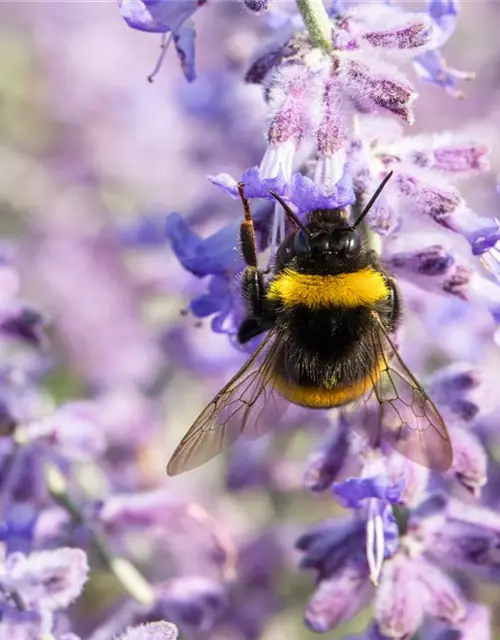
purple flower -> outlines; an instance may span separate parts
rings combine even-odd
[[[202,239],[192,230],[184,217],[176,213],[172,213],[166,218],[166,236],[170,240],[174,252],[184,268],[200,278],[206,275],[223,275],[242,267],[242,260],[236,248],[239,222],[228,225],[218,232],[206,239]]]
[[[277,582],[284,564],[284,553],[282,537],[279,531],[265,530],[261,533],[245,541],[239,549],[237,563],[237,572],[238,580],[228,590],[228,600],[226,609],[217,624],[217,629],[227,630],[231,637],[240,638],[244,640],[257,640],[262,637],[265,626],[271,617],[283,608],[285,603],[277,592]]]
[[[291,170],[289,176],[285,176],[281,162],[277,155],[276,160],[279,165],[276,169],[264,166],[267,172],[260,167],[253,167],[245,171],[241,177],[241,182],[245,185],[244,190],[246,198],[262,198],[270,200],[275,200],[269,191],[273,190],[280,195],[286,194],[287,177],[289,181],[291,177]],[[238,184],[240,181],[236,180],[227,174],[223,173],[215,176],[209,176],[209,180],[233,198],[239,198],[238,189]],[[267,156],[270,162],[275,160],[274,156]],[[275,174],[271,177],[267,177],[268,174]]]
[[[118,0],[119,9],[123,18],[131,28],[146,32],[162,34],[161,49],[153,72],[147,77],[151,83],[162,67],[168,48],[173,41],[182,70],[187,81],[191,82],[196,79],[195,62],[195,43],[196,33],[194,25],[189,19],[196,9],[204,4],[207,0]]]
[[[404,479],[391,486],[387,477],[383,475],[376,475],[376,476],[360,478],[350,478],[341,483],[335,483],[333,486],[333,492],[341,505],[347,508],[356,509],[364,505],[364,501],[371,499],[376,499],[388,502],[391,504],[397,504],[401,499],[405,486]]]
[[[166,236],[164,230],[166,219],[164,214],[160,213],[149,212],[137,216],[132,220],[116,226],[116,234],[120,242],[127,247],[164,247]]]
[[[353,8],[346,8],[346,13],[333,29],[334,50],[331,56],[313,49],[307,38],[295,34],[283,45],[267,51],[255,62],[247,75],[248,80],[264,84],[269,116],[268,147],[259,168],[261,180],[281,178],[286,185],[291,181],[293,159],[298,143],[307,138],[315,139],[317,155],[315,182],[328,191],[321,196],[329,195],[344,173],[344,167],[354,115],[358,113],[388,112],[411,124],[413,120],[411,105],[417,95],[404,76],[393,66],[373,54],[374,49],[397,60],[401,51],[417,56],[432,40],[432,21],[425,15],[408,14],[395,7],[380,5],[375,8],[361,4]],[[327,200],[325,206],[331,206]]]
[[[311,457],[308,463],[304,477],[304,483],[307,488],[313,491],[323,491],[330,487],[337,478],[347,460],[349,449],[349,434],[347,422],[341,416],[339,423],[325,442],[321,444],[317,450]]]
[[[195,46],[196,32],[194,24],[191,20],[188,20],[174,32],[174,45],[185,77],[188,82],[192,82],[196,79],[195,58]]]
[[[403,137],[402,129],[391,126],[377,118],[368,118],[361,121],[359,137],[351,146],[349,161],[355,186],[369,197],[389,168],[394,171],[394,176],[385,189],[381,197],[368,217],[368,223],[375,221],[375,230],[386,235],[396,229],[398,220],[394,220],[400,208],[404,215],[399,215],[404,230],[405,217],[420,215],[431,219],[446,230],[451,230],[462,235],[468,240],[475,255],[480,255],[494,247],[499,238],[499,224],[497,219],[481,217],[467,207],[458,190],[451,185],[449,181],[468,176],[489,169],[486,157],[487,149],[469,138],[456,134],[446,134],[431,136]],[[379,223],[378,218],[386,219],[390,222]]]
[[[79,403],[70,403],[60,407],[50,416],[29,424],[23,428],[23,433],[29,442],[44,446],[49,453],[55,453],[68,460],[80,462],[85,462],[99,458],[104,454],[107,445],[101,426],[97,420],[93,420],[87,406]]]
[[[208,579],[192,577],[176,578],[158,586],[156,590],[157,600],[155,608],[162,618],[167,617],[180,627],[192,632],[210,629],[218,619],[224,610],[226,603],[226,592],[220,583]]]
[[[315,569],[318,573],[318,578],[322,580],[333,577],[350,559],[360,561],[363,565],[363,550],[364,528],[362,520],[353,516],[342,519],[330,520],[314,527],[306,533],[301,535],[296,542],[297,549],[304,552],[299,565],[303,569]]]
[[[418,565],[418,576],[420,583],[424,586],[427,591],[428,595],[424,600],[427,614],[440,620],[446,621],[449,624],[455,626],[465,619],[467,610],[467,603],[464,596],[456,583],[452,580],[431,562],[421,559]]]
[[[289,179],[288,184],[282,177],[282,172],[278,178],[268,179],[262,179],[262,169],[255,167],[243,173],[241,180],[245,185],[245,195],[249,198],[259,198],[272,199],[271,190],[283,196],[297,207],[302,214],[318,208],[329,208],[344,207],[353,203],[355,198],[352,181],[347,165],[342,176],[336,183],[329,182],[321,176],[316,176],[314,181],[298,173],[293,174]],[[214,177],[208,177],[212,182],[234,198],[238,197],[238,182],[225,173]],[[281,215],[281,208],[278,209],[277,217]],[[277,223],[281,228],[281,223]]]
[[[255,442],[248,442],[236,443],[230,452],[226,477],[226,481],[228,489],[235,492],[250,488],[261,487],[269,487],[272,483],[272,475],[274,462],[270,457],[268,450],[269,442],[266,438],[262,438]]]
[[[374,607],[374,616],[381,634],[391,638],[398,638],[411,637],[419,627],[425,612],[425,597],[419,589],[418,576],[416,564],[403,553],[399,553],[384,564],[379,587],[376,593]],[[419,597],[414,596],[419,593]]]
[[[32,640],[35,638],[39,638],[51,630],[52,624],[51,616],[34,611],[21,611],[16,608],[2,604],[0,609],[2,618],[0,626],[0,640]]]
[[[7,554],[17,552],[28,553],[31,547],[33,537],[35,528],[39,515],[36,511],[35,506],[28,502],[11,503],[5,510],[0,525],[0,540],[5,543]]]
[[[458,629],[461,635],[459,640],[491,640],[492,634],[491,612],[489,608],[480,604],[471,604],[468,609],[466,618],[458,625]],[[439,636],[438,640],[446,640],[445,637]]]
[[[432,392],[432,396],[439,405],[448,409],[462,420],[469,422],[473,420],[479,412],[480,408],[475,400],[470,397],[470,393],[479,387],[481,383],[481,375],[478,370],[464,363],[453,363],[455,364],[443,368],[434,373],[428,382]]]
[[[5,337],[17,339],[37,348],[45,346],[47,340],[46,331],[47,319],[40,311],[31,306],[19,301],[13,301],[2,305],[0,302],[0,331]]]
[[[178,636],[178,632],[176,626],[169,622],[153,622],[129,629],[116,640],[176,640]]]
[[[362,608],[366,600],[367,590],[366,570],[358,566],[348,563],[341,568],[337,575],[329,579],[320,581],[305,611],[305,622],[310,629],[318,633],[324,633],[334,628],[354,615]]]
[[[309,131],[311,122],[310,105],[315,91],[317,75],[323,72],[324,67],[320,65],[318,71],[306,65],[293,65],[279,67],[267,78],[266,95],[268,106],[268,116],[269,122],[267,135],[268,147],[260,165],[260,172],[264,180],[272,180],[281,176],[286,184],[291,178],[294,154],[299,144]]]
[[[182,548],[187,555],[183,559],[183,570],[190,566],[198,571],[205,566],[213,573],[214,568],[224,575],[230,575],[234,572],[235,552],[233,540],[224,527],[213,517],[197,504],[175,500],[167,491],[158,489],[154,491],[118,494],[111,496],[95,506],[95,513],[105,532],[118,544],[122,545],[127,533],[135,532],[142,535],[147,530],[152,541],[159,545],[166,546],[170,553],[173,544],[179,554]],[[165,531],[169,531],[169,536],[165,537]],[[193,539],[198,543],[193,547]]]
[[[454,256],[441,245],[431,245],[429,246],[407,251],[402,251],[388,254],[385,258],[386,264],[396,273],[411,278],[414,276],[445,276],[452,272],[455,262]]]
[[[408,162],[422,168],[433,169],[442,172],[452,179],[468,177],[489,170],[489,163],[487,158],[488,150],[486,146],[458,133],[442,133],[438,134],[405,137],[401,142],[398,152],[402,162]]]
[[[377,584],[384,560],[394,554],[397,548],[399,539],[399,530],[390,505],[399,503],[402,498],[406,483],[403,479],[392,485],[384,474],[358,478],[349,478],[342,483],[334,483],[333,492],[340,503],[347,508],[356,509],[363,508],[366,512],[366,553],[372,581]]]
[[[88,567],[86,554],[81,549],[67,548],[56,549],[58,550],[34,552],[28,556],[16,552],[8,556],[5,565],[5,572],[1,579],[2,587],[8,591],[17,591],[27,607],[54,611],[61,608],[65,608],[79,596],[87,579]]]
[[[434,49],[424,52],[413,60],[413,65],[419,77],[423,80],[443,88],[446,92],[455,97],[463,97],[462,92],[456,88],[459,80],[469,80],[475,77],[473,73],[458,71],[449,67],[438,49],[446,43],[455,30],[459,15],[459,0],[428,0],[428,11],[433,22],[434,35]]]
[[[314,181],[300,174],[295,174],[292,179],[291,186],[288,197],[293,204],[303,213],[320,208],[342,208],[353,203],[355,199],[352,180],[351,176],[347,167],[346,167],[342,176],[336,183],[324,181],[322,177],[318,178],[316,177]]]
[[[227,225],[207,239],[200,238],[190,227],[185,219],[181,215],[174,213],[167,218],[166,233],[171,242],[175,254],[184,267],[199,278],[210,275],[208,291],[191,300],[190,309],[194,315],[201,318],[213,315],[212,328],[216,333],[225,333],[232,336],[236,334],[245,314],[241,297],[235,277],[243,268],[244,264],[238,246],[239,240],[238,236],[240,219]],[[260,250],[265,250],[269,244],[271,213],[271,209],[267,206],[255,209],[254,218],[257,244]],[[222,181],[229,186],[229,193],[237,197],[237,182],[228,176]],[[247,346],[252,348],[253,343]],[[267,195],[271,198],[267,190]]]
[[[212,330],[218,333],[226,333],[230,335],[236,335],[244,314],[242,306],[239,302],[239,297],[232,284],[222,277],[215,276],[210,279],[208,292],[194,299],[190,303],[190,309],[195,316],[201,318],[214,315],[211,324]]]
[[[345,16],[344,20],[351,38],[349,42],[349,48],[357,48],[368,45],[373,48],[380,50],[388,56],[399,58],[400,55],[409,52],[414,56],[434,42],[435,36],[431,21],[425,13],[407,12],[387,1],[385,5],[379,2],[376,6],[363,5],[358,3],[350,8],[346,7],[342,12]]]
[[[441,245],[433,245],[416,250],[396,251],[387,255],[387,263],[396,273],[425,290],[454,296],[461,300],[475,304],[480,307],[486,308],[498,323],[500,316],[500,290],[499,283],[484,277],[470,267],[458,262],[456,255]],[[460,413],[461,399],[457,408]]]
[[[118,0],[121,15],[130,27],[143,31],[155,33],[166,33],[171,31],[176,32],[180,27],[204,2],[199,0]]]

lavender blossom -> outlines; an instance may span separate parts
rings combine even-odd
[[[459,0],[428,0],[428,10],[433,23],[433,28],[436,35],[436,48],[423,53],[414,60],[413,64],[418,75],[423,80],[441,87],[453,97],[463,97],[462,91],[457,88],[459,81],[474,79],[474,73],[460,71],[450,68],[437,48],[443,46],[451,36],[455,30],[459,15],[460,4]]]
[[[119,640],[176,640],[178,633],[174,624],[167,622],[154,622],[130,629],[124,634],[120,636]]]
[[[201,3],[196,0],[186,3],[167,0],[144,0],[119,0],[119,6],[122,16],[130,27],[144,31],[158,33],[164,33],[170,31],[175,31],[194,13]]]
[[[35,552],[28,557],[20,553],[15,553],[8,556],[5,567],[5,573],[2,579],[2,588],[8,592],[16,591],[28,608],[38,608],[52,611],[66,607],[79,596],[87,579],[88,567],[86,555],[82,550],[78,549],[63,548],[59,550]]]
[[[2,133],[0,196],[6,241],[0,241],[0,533],[4,570],[0,578],[0,640],[171,640],[178,638],[249,640],[302,637],[301,624],[324,634],[362,613],[352,624],[368,628],[357,640],[491,640],[496,627],[500,544],[497,381],[500,310],[500,230],[495,189],[488,190],[487,171],[496,168],[493,55],[486,36],[498,19],[485,3],[461,4],[456,0],[430,0],[416,9],[399,1],[297,0],[297,11],[262,0],[208,4],[195,0],[120,0],[113,13],[96,3],[11,3],[2,16],[4,56],[14,71],[0,83]],[[253,211],[259,267],[272,279],[277,249],[293,225],[269,191],[277,192],[304,225],[315,208],[342,208],[349,221],[355,221],[389,171],[393,176],[359,227],[365,245],[379,255],[384,273],[396,280],[401,297],[401,320],[390,336],[403,361],[442,415],[453,447],[453,462],[443,475],[412,462],[391,448],[375,397],[326,413],[294,407],[262,438],[250,443],[243,439],[211,465],[178,478],[165,478],[165,458],[185,428],[254,351],[264,334],[241,346],[236,336],[247,311],[241,295],[240,181]],[[462,8],[462,52],[480,74],[470,100],[457,107],[463,81],[473,76],[449,67],[441,51],[457,28]],[[145,78],[155,41],[161,50],[149,81],[163,73],[154,87]],[[300,572],[313,570],[316,578],[308,588]],[[398,355],[387,355],[388,365],[399,369]],[[430,428],[414,434],[428,444]]]
[[[376,461],[366,465],[362,473],[362,478],[349,478],[342,483],[334,483],[333,488],[334,494],[342,506],[355,509],[363,508],[366,519],[366,551],[371,580],[377,585],[384,559],[394,554],[398,544],[399,533],[396,521],[393,514],[391,505],[401,501],[405,485],[405,479],[390,485],[386,476],[375,473],[381,465]]]

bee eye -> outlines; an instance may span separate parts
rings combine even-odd
[[[301,229],[295,234],[294,245],[294,250],[297,255],[308,253],[310,252],[310,245],[308,237]]]
[[[361,238],[359,234],[355,231],[350,232],[344,236],[342,243],[339,249],[339,253],[345,256],[351,257],[355,257],[360,253],[362,246]]]

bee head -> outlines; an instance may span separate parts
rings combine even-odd
[[[354,229],[345,228],[335,228],[330,231],[321,231],[309,234],[308,242],[311,253],[318,256],[325,255],[340,259],[344,259],[357,257],[362,252],[362,242],[361,237],[358,231]],[[302,248],[303,244],[303,239],[298,237],[304,233],[299,230],[296,235],[295,240],[296,248]]]
[[[363,242],[357,229],[370,210],[393,173],[389,172],[385,177],[366,206],[353,224],[349,224],[348,214],[344,208],[320,209],[315,209],[308,214],[308,223],[304,224],[283,199],[273,191],[269,192],[282,205],[289,220],[295,226],[295,230],[287,236],[278,250],[277,261],[277,268],[285,266],[293,261],[295,267],[300,271],[312,273],[316,271],[320,273],[340,273],[344,271],[353,271],[363,268],[368,262],[368,252],[363,247]]]
[[[355,229],[349,227],[319,226],[309,223],[304,229],[300,228],[291,232],[284,241],[278,250],[277,261],[279,267],[290,265],[299,272],[310,273],[341,273],[347,271],[354,271],[364,266],[366,255],[360,233]]]

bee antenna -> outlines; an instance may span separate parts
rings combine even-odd
[[[366,206],[360,215],[355,222],[350,228],[352,230],[356,229],[368,213],[374,204],[388,181],[393,175],[393,171],[390,171],[384,178],[379,186]]]
[[[300,229],[307,235],[308,237],[309,233],[304,224],[300,221],[298,217],[284,200],[283,198],[273,191],[270,191],[271,195],[281,204],[285,211],[286,215],[290,222]]]

